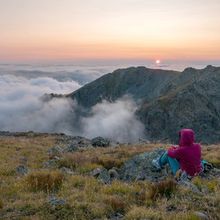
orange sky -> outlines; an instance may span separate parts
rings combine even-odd
[[[7,61],[43,60],[88,59],[175,59],[220,60],[220,0],[187,0],[183,1],[177,0],[154,0],[150,1],[142,0],[113,0],[109,1],[97,0],[12,0],[0,0],[0,60]]]

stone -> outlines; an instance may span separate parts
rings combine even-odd
[[[102,170],[102,168],[97,168],[93,170],[90,172],[90,175],[94,177],[98,177]]]
[[[51,148],[48,150],[49,157],[51,158],[55,156],[59,156],[63,153],[63,149],[59,146],[55,146]]]
[[[117,213],[112,214],[109,219],[110,220],[119,220],[124,219],[124,215],[122,215],[122,214],[117,212]]]
[[[47,161],[43,163],[43,167],[46,168],[53,168],[57,166],[57,162],[61,159],[58,157],[54,157],[54,158]]]
[[[114,179],[119,179],[119,174],[115,168],[113,168],[108,171],[108,172],[112,181]]]
[[[73,143],[71,144],[65,148],[65,152],[74,152],[78,150],[78,146],[75,144]]]
[[[20,175],[26,175],[28,172],[28,168],[27,167],[23,165],[18,165],[20,166],[16,167],[16,173]]]
[[[161,155],[164,151],[163,149],[159,149],[151,152],[146,152],[135,156],[129,160],[125,162],[123,166],[121,167],[119,171],[120,179],[124,180],[125,181],[130,181],[143,180],[156,181],[165,179],[168,175],[166,169],[156,170],[152,164],[152,160],[156,158]]]
[[[75,173],[70,169],[66,167],[63,167],[59,170],[62,172],[70,175],[74,175]]]
[[[97,147],[106,147],[110,145],[110,140],[102,137],[96,137],[91,140],[92,146]]]
[[[52,197],[49,197],[49,201],[48,201],[50,205],[54,207],[61,206],[65,205],[66,203],[67,202],[63,199],[58,198],[54,196],[50,196]]]
[[[111,182],[111,179],[107,169],[103,168],[98,176],[98,179],[104,183],[107,184]]]
[[[104,183],[106,183],[104,184],[110,183],[111,179],[110,175],[107,169],[103,168],[98,168],[94,169],[94,170],[90,172],[90,176],[91,174],[94,178],[95,177]]]
[[[195,211],[194,213],[199,219],[204,220],[209,220],[208,216],[202,212],[200,211]]]
[[[70,152],[75,152],[73,151],[78,150],[78,148],[83,148],[92,147],[91,142],[91,140],[84,137],[78,136],[63,136],[61,141],[59,142],[65,145],[65,149],[67,152],[69,148]]]
[[[202,194],[202,193],[195,184],[194,184],[189,180],[180,180],[178,183],[178,184],[183,186],[187,188],[193,192],[194,193],[203,195]]]

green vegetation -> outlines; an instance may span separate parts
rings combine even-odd
[[[83,149],[77,152],[69,153],[65,153],[55,168],[44,168],[44,162],[49,160],[48,149],[57,144],[56,136],[46,135],[42,137],[34,136],[24,137],[0,137],[0,144],[0,219],[106,219],[118,215],[122,215],[124,219],[128,220],[139,219],[163,219],[170,220],[174,219],[191,220],[196,220],[195,210],[205,213],[211,219],[219,219],[220,207],[220,184],[219,179],[204,179],[200,177],[193,178],[193,183],[200,189],[201,193],[195,193],[187,188],[177,185],[171,178],[158,183],[153,183],[145,181],[136,181],[129,183],[115,180],[110,184],[105,184],[88,174],[90,171],[99,167],[104,167],[108,169],[121,166],[123,162],[135,155],[143,152],[150,151],[156,148],[165,146],[160,144],[133,145],[104,148],[95,148]],[[203,157],[213,162],[214,160],[216,165],[220,164],[220,147],[216,145],[214,146],[204,146],[203,151]],[[20,165],[23,157],[27,158],[27,166],[30,171],[28,175],[23,176],[16,173],[16,167]],[[54,205],[50,201],[51,196],[65,201],[63,204]],[[64,166],[71,169],[73,174],[62,173],[59,168]]]

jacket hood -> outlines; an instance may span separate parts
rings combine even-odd
[[[194,143],[195,139],[195,135],[193,130],[191,129],[182,129],[179,133],[179,145],[182,146],[190,146]]]

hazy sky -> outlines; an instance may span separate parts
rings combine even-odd
[[[0,0],[0,60],[5,61],[49,60],[82,59],[116,59],[120,58],[129,59],[171,59],[216,60],[220,60],[220,0],[106,0]]]

